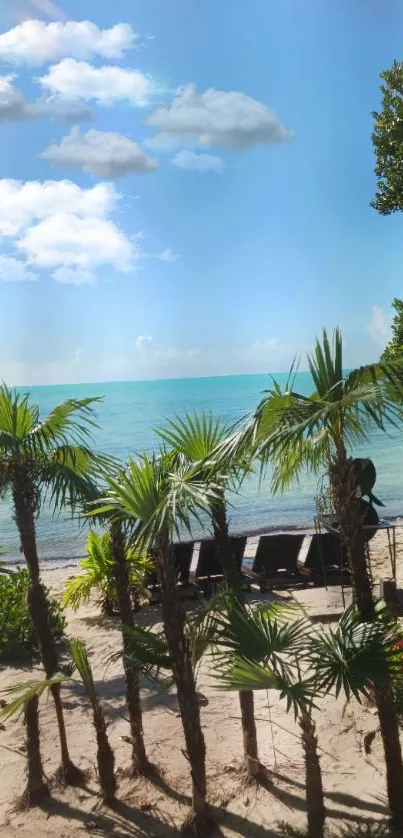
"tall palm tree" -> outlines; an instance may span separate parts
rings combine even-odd
[[[114,525],[131,526],[131,541],[138,546],[152,550],[158,564],[162,586],[162,608],[164,629],[172,662],[173,677],[176,685],[192,781],[192,809],[189,820],[197,828],[208,830],[210,821],[206,800],[205,744],[200,721],[200,713],[188,637],[186,631],[186,617],[176,590],[173,539],[181,525],[190,530],[193,518],[201,512],[207,512],[215,490],[201,482],[185,460],[176,461],[163,450],[159,456],[145,454],[137,460],[129,460],[127,470],[116,480],[110,477],[106,478],[108,486],[105,499],[95,510],[94,514],[108,514]]]
[[[214,481],[216,490],[209,509],[220,560],[226,581],[230,588],[242,599],[241,578],[231,546],[229,532],[226,497],[226,490],[237,491],[246,472],[250,470],[250,458],[244,453],[240,456],[234,456],[221,463],[215,455],[229,434],[229,427],[219,419],[204,413],[200,416],[195,411],[193,415],[186,413],[184,418],[177,416],[157,431],[162,440],[180,457],[184,457],[192,467],[199,469],[201,479],[207,482]],[[255,778],[259,775],[261,768],[258,756],[257,734],[254,713],[254,700],[252,691],[248,690],[239,693],[244,749],[245,766],[249,775]]]
[[[308,397],[295,390],[296,380],[293,369],[284,391],[275,381],[252,417],[233,437],[221,454],[227,459],[240,447],[251,443],[264,465],[270,458],[274,465],[272,488],[274,492],[284,490],[306,470],[315,473],[326,467],[329,476],[331,496],[338,521],[342,543],[349,561],[356,603],[363,619],[372,620],[375,615],[371,584],[365,558],[363,524],[357,489],[357,480],[353,461],[348,452],[355,445],[368,440],[370,431],[375,428],[385,430],[387,424],[396,425],[402,417],[402,363],[366,365],[348,373],[344,372],[342,339],[340,331],[335,329],[332,346],[325,331],[321,342],[317,340],[314,351],[307,358],[315,389]],[[399,736],[398,721],[391,690],[386,678],[375,694],[385,753],[389,802],[395,826],[403,831],[403,764]]]
[[[50,626],[49,607],[41,580],[36,535],[36,519],[45,501],[56,511],[68,506],[72,512],[78,501],[94,495],[92,477],[95,467],[107,464],[107,459],[96,456],[88,446],[91,432],[94,426],[93,407],[94,399],[68,400],[54,408],[46,418],[41,421],[39,407],[29,401],[29,395],[23,396],[3,384],[0,388],[0,492],[11,497],[15,520],[19,534],[21,546],[30,575],[31,582],[27,597],[28,606],[38,639],[41,657],[47,678],[51,678],[58,669],[58,657]],[[82,775],[71,761],[68,749],[59,683],[54,683],[52,689],[59,729],[61,752],[60,778],[67,782],[77,782]]]

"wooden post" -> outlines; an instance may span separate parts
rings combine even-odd
[[[381,580],[381,584],[380,589],[381,597],[389,607],[394,615],[397,610],[397,598],[396,581],[392,578],[385,578]]]

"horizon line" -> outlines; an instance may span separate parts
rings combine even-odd
[[[281,375],[288,375],[290,370],[282,371],[255,373],[235,373],[211,375],[189,376],[176,376],[164,378],[126,379],[111,379],[99,381],[89,381],[77,382],[30,384],[15,384],[7,385],[12,389],[18,389],[44,387],[69,387],[95,385],[123,384],[158,383],[174,381],[186,381],[205,380],[221,378],[260,377],[275,377]],[[309,370],[303,369],[298,369],[297,375],[301,373],[309,373]]]

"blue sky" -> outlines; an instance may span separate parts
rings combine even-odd
[[[375,359],[388,336],[391,298],[402,294],[402,217],[380,217],[369,206],[374,190],[371,111],[379,106],[379,72],[403,56],[403,7],[400,0],[171,0],[116,0],[102,5],[94,0],[0,0],[0,376],[13,385],[279,371],[287,369],[297,349],[308,349],[322,327],[342,326],[348,366]]]

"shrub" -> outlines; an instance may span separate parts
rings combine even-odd
[[[35,632],[26,604],[27,591],[30,583],[29,572],[25,569],[0,573],[0,661],[5,662],[23,659],[32,659],[39,651]],[[65,622],[61,607],[57,600],[49,598],[49,591],[45,591],[49,601],[52,629],[55,640],[60,640],[64,634]]]

